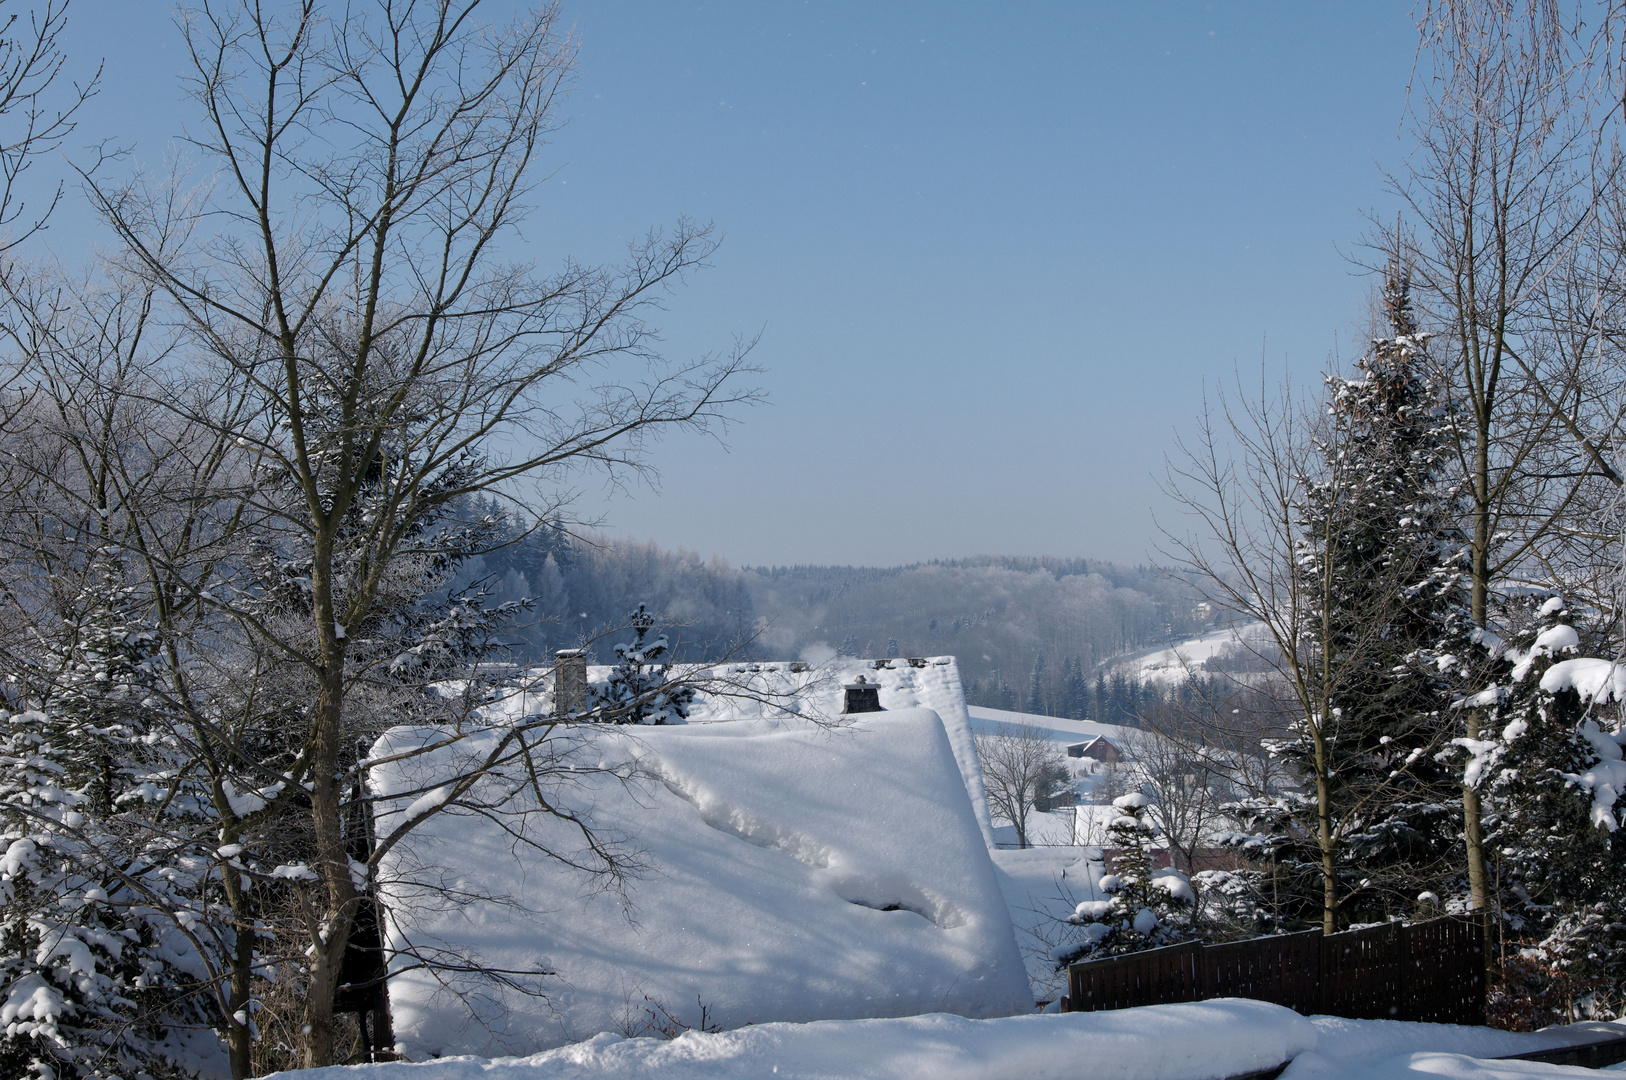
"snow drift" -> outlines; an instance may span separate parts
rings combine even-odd
[[[1274,1067],[1317,1044],[1313,1023],[1284,1008],[1257,1001],[1224,999],[1201,1003],[1157,1006],[1122,1011],[977,1020],[941,1015],[796,1025],[774,1024],[719,1034],[688,1033],[670,1042],[646,1038],[627,1040],[611,1034],[531,1057],[491,1061],[470,1058],[368,1067],[369,1080],[704,1080],[970,1080],[1095,1076],[1131,1080],[1212,1080]],[[332,1069],[295,1074],[302,1080],[338,1080],[355,1075],[355,1069]]]

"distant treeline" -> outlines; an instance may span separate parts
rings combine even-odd
[[[644,542],[574,535],[557,525],[544,524],[526,532],[514,525],[510,544],[474,562],[469,576],[489,579],[495,601],[534,597],[534,606],[513,635],[522,659],[543,659],[556,649],[583,646],[604,662],[629,611],[641,602],[658,614],[680,661],[787,658],[834,653],[861,657],[956,655],[973,704],[1111,721],[1134,714],[1143,692],[1122,674],[1097,670],[1110,658],[1166,645],[1211,629],[1215,618],[1200,610],[1190,586],[1155,567],[1124,567],[1096,560],[988,556],[887,568],[806,566],[736,568],[721,560]]]

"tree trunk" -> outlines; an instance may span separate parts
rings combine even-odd
[[[1488,400],[1477,423],[1473,483],[1474,513],[1471,558],[1470,614],[1473,626],[1483,629],[1487,623],[1491,539],[1490,517],[1489,406]],[[1484,850],[1480,799],[1476,790],[1465,785],[1463,789],[1464,839],[1470,893],[1469,902],[1470,910],[1478,913],[1484,929],[1485,961],[1488,970],[1492,962],[1492,912],[1489,900],[1489,878]],[[1465,715],[1465,734],[1469,740],[1481,739],[1481,712],[1470,708]]]
[[[311,946],[313,953],[306,1007],[307,1034],[305,1068],[334,1065],[334,997],[359,897],[350,873],[342,819],[343,786],[340,761],[346,645],[340,634],[332,591],[332,540],[319,534],[314,549],[312,577],[313,613],[323,665],[314,726],[310,799],[316,852],[317,887],[325,901],[325,910],[315,914]]]

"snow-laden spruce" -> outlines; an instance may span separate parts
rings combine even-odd
[[[1494,665],[1491,683],[1463,699],[1461,706],[1485,711],[1484,737],[1457,739],[1465,782],[1481,792],[1489,809],[1487,843],[1499,854],[1504,886],[1503,910],[1511,931],[1534,944],[1529,956],[1581,978],[1602,977],[1617,985],[1626,975],[1626,927],[1617,914],[1626,908],[1626,834],[1621,830],[1626,779],[1620,704],[1626,700],[1626,678],[1618,662],[1579,655],[1583,646],[1560,597],[1543,602],[1529,628],[1508,643],[1484,634]]]
[[[234,940],[214,894],[215,868],[208,817],[196,786],[181,775],[184,753],[167,737],[151,695],[162,660],[153,635],[141,628],[134,595],[122,582],[118,560],[105,552],[95,555],[86,587],[68,607],[79,614],[44,649],[57,660],[49,708],[0,714],[0,1076],[53,1078],[221,1074],[226,1066],[212,1026],[218,1019],[211,961]]]
[[[1409,272],[1399,263],[1390,266],[1383,295],[1391,333],[1373,341],[1356,378],[1327,377],[1325,418],[1314,434],[1316,455],[1294,465],[1292,568],[1283,578],[1284,610],[1267,612],[1287,661],[1283,667],[1297,712],[1286,737],[1265,744],[1304,781],[1304,790],[1238,802],[1232,809],[1249,834],[1239,839],[1282,871],[1265,892],[1280,893],[1288,911],[1319,911],[1323,931],[1414,912],[1418,893],[1443,887],[1460,830],[1460,790],[1435,756],[1449,738],[1451,692],[1457,672],[1451,658],[1465,653],[1469,626],[1462,537],[1456,523],[1459,498],[1450,465],[1457,423],[1446,387],[1411,308]]]
[[[1100,878],[1099,886],[1109,899],[1080,901],[1068,922],[1080,928],[1079,934],[1054,949],[1052,955],[1058,967],[1080,960],[1124,954],[1190,940],[1196,935],[1191,918],[1195,895],[1185,875],[1171,868],[1153,870],[1150,844],[1156,829],[1146,813],[1150,800],[1142,793],[1134,792],[1116,798],[1113,803],[1119,814],[1108,827],[1109,838],[1116,852],[1112,872]]]

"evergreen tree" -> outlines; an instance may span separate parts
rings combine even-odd
[[[1407,273],[1392,266],[1383,295],[1392,333],[1374,341],[1355,378],[1327,378],[1328,413],[1315,474],[1305,479],[1293,573],[1301,608],[1302,654],[1294,659],[1303,715],[1289,736],[1272,747],[1310,783],[1307,796],[1254,802],[1238,809],[1263,831],[1255,839],[1286,867],[1308,869],[1312,841],[1320,871],[1323,928],[1406,913],[1420,891],[1443,888],[1460,824],[1457,786],[1437,759],[1450,735],[1451,667],[1470,652],[1464,544],[1455,522],[1458,501],[1447,468],[1455,428],[1444,387],[1434,371],[1412,312]]]
[[[1092,714],[1089,706],[1090,686],[1084,672],[1081,658],[1075,655],[1066,658],[1063,665],[1063,699],[1064,703],[1062,715],[1070,719],[1083,720],[1089,719]]]
[[[142,604],[109,550],[93,552],[83,587],[68,602],[61,636],[48,650],[56,681],[45,690],[46,709],[0,716],[0,984],[6,987],[0,1042],[0,1075],[54,1078],[182,1074],[219,1055],[213,1029],[223,1020],[203,971],[233,933],[213,897],[215,836],[184,750],[173,740],[158,693],[156,635],[143,625]]]
[[[1069,963],[1083,957],[1097,958],[1141,951],[1192,939],[1196,935],[1191,916],[1195,897],[1185,876],[1170,868],[1159,871],[1153,868],[1151,847],[1156,829],[1146,811],[1151,800],[1137,791],[1115,799],[1113,805],[1121,814],[1108,825],[1108,836],[1114,852],[1111,873],[1100,878],[1100,888],[1110,896],[1107,900],[1081,902],[1068,921],[1083,929],[1078,941],[1057,951],[1057,962]]]
[[[1025,704],[1028,712],[1040,715],[1048,715],[1050,703],[1045,684],[1045,674],[1047,663],[1046,652],[1042,649],[1037,652],[1030,674]]]
[[[1518,943],[1534,946],[1536,955],[1583,986],[1602,984],[1616,998],[1626,987],[1626,927],[1618,914],[1626,908],[1626,841],[1617,800],[1626,790],[1619,703],[1626,694],[1626,677],[1616,663],[1579,657],[1580,639],[1561,600],[1554,598],[1542,605],[1533,624],[1497,657],[1493,683],[1470,703],[1490,707],[1491,739],[1464,743],[1471,754],[1465,778],[1486,797],[1487,849],[1498,852],[1504,916]]]
[[[642,604],[628,617],[635,639],[614,646],[618,661],[605,685],[593,688],[593,705],[600,712],[601,722],[621,724],[666,724],[686,719],[695,694],[693,686],[672,680],[669,643],[665,636],[649,637],[655,621]]]

